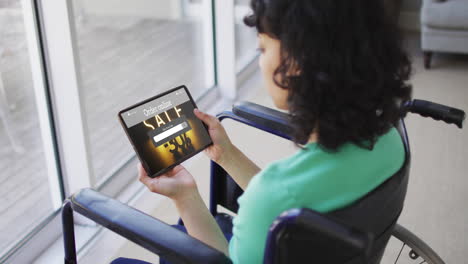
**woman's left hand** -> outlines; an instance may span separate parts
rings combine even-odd
[[[193,196],[198,194],[198,191],[196,183],[191,174],[181,165],[176,166],[171,170],[166,173],[154,178],[149,177],[144,169],[140,163],[138,166],[139,180],[152,192],[160,194],[168,197],[176,201],[180,201],[186,199],[191,199]]]
[[[143,167],[139,163],[138,167],[139,173],[139,180],[148,187],[150,191],[169,197],[174,201],[181,218],[190,235],[211,246],[223,252],[229,256],[228,243],[216,222],[204,203],[199,193],[195,182],[192,176],[183,166],[179,165],[168,172],[155,178],[150,178],[146,173]]]

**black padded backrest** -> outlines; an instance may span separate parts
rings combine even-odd
[[[327,214],[343,222],[356,229],[373,234],[375,240],[371,255],[370,263],[379,263],[386,245],[391,235],[391,231],[396,223],[402,211],[406,194],[409,176],[410,160],[410,153],[409,144],[403,119],[397,128],[404,144],[405,150],[405,160],[403,165],[398,172],[382,184],[362,198],[347,207],[329,213]]]

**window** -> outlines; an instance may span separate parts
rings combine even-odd
[[[52,142],[50,123],[44,87],[40,80],[42,76],[42,69],[36,60],[30,59],[37,55],[37,42],[34,42],[34,28],[31,24],[25,25],[26,22],[32,22],[32,15],[20,0],[0,1],[0,146],[0,189],[0,257],[14,247],[22,238],[33,230],[46,218],[59,208],[62,201],[58,179]]]
[[[81,76],[79,86],[85,122],[85,132],[88,138],[91,169],[91,185],[97,186],[109,177],[134,155],[133,151],[117,119],[117,113],[124,108],[168,89],[184,84],[188,87],[195,99],[203,95],[214,83],[213,41],[211,5],[211,1],[182,1],[148,0],[125,1],[105,0],[98,1],[90,0],[77,0],[72,2],[76,37],[76,47],[79,60],[79,72]]]
[[[38,1],[34,0],[0,0],[0,145],[0,186],[3,190],[0,194],[0,262],[7,261],[29,263],[60,235],[60,218],[58,212],[65,197],[84,187],[93,187],[114,197],[130,181],[135,182],[132,172],[135,155],[117,119],[117,113],[124,108],[166,90],[183,84],[187,86],[195,100],[199,99],[213,87],[220,87],[213,95],[234,99],[236,91],[233,2],[216,1],[217,10],[213,10],[213,0],[137,0],[133,1],[111,0]],[[214,37],[213,14],[216,14],[217,33],[228,30],[228,35]],[[87,242],[80,230],[78,237],[80,245]],[[215,49],[215,38],[219,48]],[[255,41],[251,47],[255,51]],[[82,227],[89,230],[85,223]]]

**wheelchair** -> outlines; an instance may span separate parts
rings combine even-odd
[[[391,236],[401,241],[403,245],[394,263],[403,260],[402,249],[408,246],[410,251],[407,258],[418,263],[428,263],[441,264],[446,263],[430,247],[409,230],[396,223],[402,211],[407,188],[411,156],[404,120],[401,119],[397,128],[404,142],[406,157],[402,168],[386,181],[365,196],[346,207],[324,214],[305,208],[294,208],[286,211],[277,217],[270,227],[266,243],[264,263],[356,263],[380,263],[387,244]],[[65,264],[77,263],[74,232],[73,211],[78,213],[173,263],[233,263],[223,253],[157,219],[106,196],[92,189],[86,188],[66,199],[62,208],[63,235],[65,250]],[[291,129],[287,114],[249,102],[241,102],[234,105],[231,111],[226,111],[216,116],[219,120],[230,119],[287,139],[291,139]],[[237,198],[242,194],[242,190],[220,166],[211,161],[210,211],[223,230],[232,228],[232,216],[218,212],[218,205],[236,214],[238,208]],[[462,128],[465,113],[461,110],[422,100],[412,100],[404,104],[402,111],[444,121]]]

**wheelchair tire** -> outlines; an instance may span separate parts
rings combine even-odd
[[[420,257],[427,263],[432,264],[445,264],[441,257],[428,245],[418,237],[410,231],[397,223],[394,229],[392,235],[393,236],[405,244],[415,253]]]

